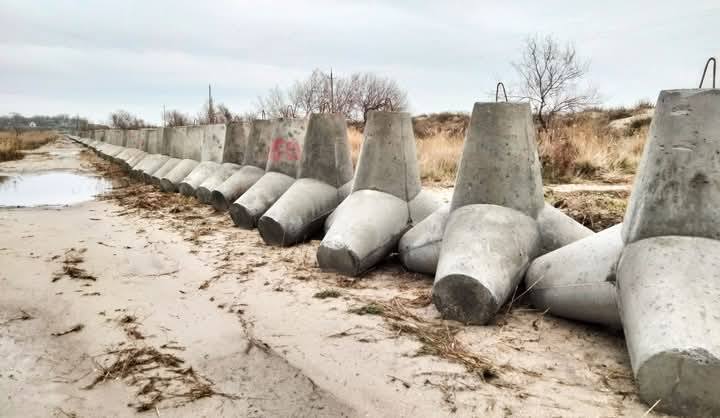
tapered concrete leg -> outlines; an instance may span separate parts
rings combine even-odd
[[[439,257],[445,224],[449,215],[449,206],[443,206],[407,232],[401,239],[399,245],[399,250],[401,261],[409,270],[427,274],[435,274]],[[541,235],[541,246],[540,255],[557,249],[594,234],[594,233],[547,203],[542,211],[541,210],[537,220]]]
[[[188,175],[178,186],[180,193],[187,196],[195,196],[195,192],[198,186],[215,172],[221,169],[220,164],[210,161],[203,161],[194,168]]]
[[[407,202],[390,194],[373,190],[359,190],[351,194],[344,202],[345,209],[336,217],[332,226],[321,243],[317,255],[319,265],[323,270],[336,271],[349,276],[356,276],[364,272],[386,257],[395,248],[400,237],[410,227],[410,217]]]
[[[651,406],[659,400],[655,410],[683,416],[720,416],[720,299],[720,241],[704,238],[673,236],[665,236],[637,241],[625,247],[618,266],[618,293],[621,316],[631,362],[640,390],[640,397]]]
[[[295,180],[295,178],[278,172],[268,172],[262,177],[230,206],[229,211],[234,224],[242,228],[247,229],[255,228],[260,217],[288,190]]]
[[[585,238],[594,234],[594,232],[565,214],[560,210],[546,203],[542,210],[539,213],[537,219],[540,229],[542,240],[541,254],[548,253],[568,244]]]
[[[423,220],[403,235],[398,244],[399,252],[401,261],[409,270],[422,273],[433,275],[435,274],[440,253],[445,226],[449,215],[449,205],[444,205]]]
[[[145,165],[140,171],[140,175],[145,183],[149,184],[152,183],[152,174],[155,172],[171,159],[169,156],[158,154],[158,158],[151,162]]]
[[[211,193],[233,174],[238,171],[241,167],[240,165],[232,163],[222,163],[220,169],[216,171],[206,179],[203,182],[196,190],[196,196],[200,202],[207,204],[211,204]]]
[[[122,164],[126,170],[130,171],[145,158],[148,154],[142,151],[140,151],[134,155],[126,160],[124,165]]]
[[[440,199],[434,194],[424,190],[421,190],[415,197],[408,202],[411,218],[414,224],[422,221],[438,209],[441,205]]]
[[[138,156],[144,155],[144,152],[132,148],[128,148],[126,152],[120,154],[116,162],[124,168],[127,168],[129,162]]]
[[[537,258],[531,264],[525,276],[525,283],[532,305],[539,309],[560,317],[605,325],[615,328],[621,327],[616,295],[616,266],[622,250],[621,225],[616,225],[601,232],[589,236]]]
[[[161,179],[160,183],[162,191],[169,192],[178,192],[178,186],[199,164],[199,162],[191,159],[184,159],[165,175]]]
[[[211,203],[216,210],[224,211],[229,209],[230,205],[234,202],[265,174],[265,170],[254,166],[244,166],[228,178],[211,193]]]
[[[522,278],[530,262],[540,249],[540,238],[539,229],[534,219],[516,210],[494,205],[466,205],[451,212],[445,231],[432,293],[433,302],[444,318],[452,319],[471,324],[486,324],[507,300]]]
[[[160,187],[160,183],[161,179],[179,164],[182,160],[175,158],[171,158],[151,175],[151,183],[156,185],[156,186]]]
[[[289,188],[265,213],[258,221],[257,227],[266,244],[278,246],[289,246],[305,240],[321,230],[326,217],[336,208],[339,202],[339,196],[338,189],[319,180],[305,178],[294,181]]]
[[[142,176],[142,170],[149,165],[153,164],[162,156],[158,154],[149,154],[145,153],[147,154],[140,160],[130,169],[129,174],[131,177],[140,179]]]
[[[132,151],[132,149],[127,148],[123,148],[123,150],[115,156],[109,159],[112,161],[116,163],[124,162],[124,161],[127,157]]]

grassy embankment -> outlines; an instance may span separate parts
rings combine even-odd
[[[0,131],[0,162],[23,159],[25,155],[23,151],[35,149],[48,143],[56,139],[57,135],[54,131],[46,131],[35,130],[22,132],[18,136],[15,132],[5,131]]]

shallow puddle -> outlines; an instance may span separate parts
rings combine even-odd
[[[0,176],[0,207],[56,206],[70,205],[92,200],[96,195],[108,190],[111,186],[110,182],[102,178],[66,172],[47,172],[49,173],[9,176]]]

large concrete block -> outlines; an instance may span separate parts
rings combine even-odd
[[[105,141],[114,145],[120,146],[127,147],[126,138],[126,131],[121,129],[110,129],[106,131],[105,137]]]
[[[164,128],[146,128],[141,130],[141,134],[144,138],[145,151],[150,154],[166,154],[164,144]]]
[[[227,179],[241,168],[240,165],[232,163],[222,163],[219,170],[217,170],[203,181],[196,189],[196,196],[200,202],[207,204],[211,204],[211,193]]]
[[[155,154],[157,157],[151,161],[149,161],[142,167],[138,170],[138,174],[141,179],[147,184],[151,184],[153,181],[152,175],[159,169],[165,165],[172,157],[160,154]]]
[[[531,264],[525,276],[525,286],[528,291],[532,305],[542,311],[546,310],[553,315],[570,319],[601,324],[616,328],[621,327],[616,295],[616,268],[623,246],[621,235],[621,225],[617,225],[600,232],[586,237],[535,259]]]
[[[165,139],[167,152],[171,157],[183,159],[191,159],[196,161],[200,161],[202,157],[202,152],[203,128],[200,126],[183,126],[181,127],[166,128]]]
[[[343,114],[312,114],[309,119],[305,138],[301,163],[297,173],[297,178],[309,178],[321,181],[337,188],[341,187],[352,180],[354,172],[352,162],[350,146],[347,135],[347,125]]]
[[[683,235],[720,239],[720,148],[720,93],[720,89],[695,89],[691,90],[667,90],[660,93],[647,141],[626,213],[623,234],[625,242],[629,243],[651,237],[669,235]]]
[[[251,124],[248,122],[240,122],[238,123],[232,123],[227,125],[225,144],[223,154],[223,162],[242,164],[244,160],[244,155]]]
[[[211,161],[219,163],[223,162],[224,151],[226,138],[226,124],[212,124],[210,125],[202,125],[202,138],[201,161]]]
[[[422,190],[417,162],[415,139],[410,114],[402,112],[370,112],[364,133],[364,138],[358,163],[352,192],[365,189],[381,191],[395,196],[407,202],[413,198]]]
[[[228,210],[229,206],[234,202],[254,184],[264,174],[267,164],[270,144],[274,131],[275,121],[265,120],[253,120],[246,145],[243,163],[243,168],[237,171],[211,193],[211,203],[218,210]]]
[[[137,150],[139,151],[132,156],[128,158],[127,159],[124,163],[121,163],[122,166],[129,171],[133,169],[133,167],[141,162],[148,154],[141,150]]]
[[[471,324],[485,324],[491,320],[500,308],[508,299],[521,280],[530,262],[540,250],[540,235],[537,223],[534,219],[517,210],[495,205],[473,204],[452,210],[446,225],[432,293],[433,302],[444,318]]]
[[[720,242],[712,239],[681,236],[664,236],[639,240],[626,246],[619,262],[617,273],[619,306],[631,363],[640,391],[640,397],[651,406],[657,402],[656,410],[683,416],[720,416],[720,302]],[[680,106],[674,111],[687,112],[688,108]],[[689,137],[677,137],[677,141],[686,141]],[[668,153],[675,153],[671,148]]]
[[[298,180],[291,184],[287,190],[265,213],[257,222],[258,229],[265,242],[270,245],[290,245],[300,242],[321,231],[326,218],[349,193],[352,186],[352,178],[353,174],[350,148],[347,136],[347,127],[343,114],[312,114],[308,122],[300,165],[298,169]]]
[[[537,216],[537,221],[540,228],[541,238],[541,254],[548,253],[571,243],[593,235],[594,232],[567,215],[560,210],[546,203]]]
[[[307,125],[307,119],[280,119],[275,125],[272,137],[266,170],[265,174],[234,202],[229,209],[231,217],[236,225],[250,230],[255,227],[259,218],[282,196],[292,184],[296,177],[304,143]]]
[[[219,163],[211,161],[203,161],[196,166],[178,186],[178,189],[181,194],[188,196],[195,196],[197,187],[198,187],[209,177],[222,168]]]
[[[515,209],[535,218],[544,205],[543,190],[532,115],[528,104],[496,102],[498,103],[475,103],[466,135],[451,205],[453,209],[469,204],[491,204]]]
[[[160,184],[161,189],[166,192],[178,192],[178,187],[183,180],[199,165],[198,161],[190,159],[183,159],[172,169],[168,173],[161,177]]]
[[[105,136],[105,130],[95,130],[93,133],[93,139],[98,140],[96,141],[108,142]]]
[[[144,139],[139,129],[130,129],[125,131],[126,137],[126,147],[135,148],[143,151],[145,150]]]
[[[336,213],[327,220],[327,233],[318,250],[318,261],[321,268],[353,276],[362,273],[387,256],[395,248],[400,237],[405,231],[438,208],[439,202],[427,196],[420,196],[420,180],[417,164],[415,141],[409,114],[400,112],[371,112],[365,130],[365,135],[350,196],[339,206]],[[371,199],[377,199],[377,207],[371,210]],[[397,199],[404,203],[398,206]],[[354,197],[359,191],[364,193]],[[412,201],[419,196],[418,201]]]

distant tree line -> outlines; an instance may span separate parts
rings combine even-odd
[[[87,129],[89,124],[86,118],[72,116],[65,114],[61,114],[52,116],[48,115],[44,115],[24,116],[18,113],[11,113],[8,115],[0,115],[0,129],[6,130],[35,128],[40,129]]]

